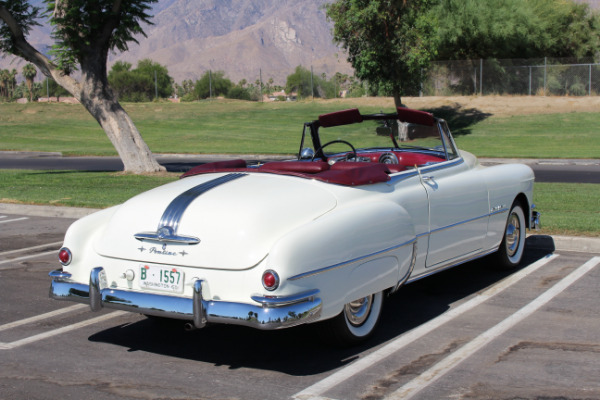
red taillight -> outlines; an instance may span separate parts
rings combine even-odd
[[[280,280],[278,274],[274,271],[272,270],[268,270],[263,273],[262,278],[262,283],[264,288],[270,291],[272,291],[278,288]]]
[[[67,248],[61,248],[59,251],[58,256],[60,263],[65,266],[70,264],[72,257],[71,251]]]

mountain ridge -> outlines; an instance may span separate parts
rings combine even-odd
[[[200,0],[160,0],[152,7],[152,25],[143,26],[147,37],[140,35],[136,37],[139,43],[130,43],[128,52],[109,55],[109,68],[115,61],[127,61],[135,66],[139,60],[148,58],[167,67],[170,76],[178,83],[188,79],[196,81],[208,70],[222,70],[234,83],[244,79],[252,83],[262,75],[263,81],[272,78],[276,84],[284,85],[286,77],[299,65],[330,77],[336,72],[354,74],[345,55],[332,41],[331,24],[327,20],[323,6],[333,0]],[[39,51],[46,52],[51,44],[50,27],[46,24],[34,29],[28,39]],[[0,68],[16,68],[20,72],[25,62],[10,56],[0,59]],[[34,0],[31,4],[44,8],[42,0]],[[43,79],[40,74],[36,80]]]

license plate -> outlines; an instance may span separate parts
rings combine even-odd
[[[139,284],[142,289],[146,289],[164,291],[175,293],[182,293],[184,288],[184,273],[175,267],[162,267],[145,264],[141,264],[140,267],[140,277]]]

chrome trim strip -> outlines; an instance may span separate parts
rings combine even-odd
[[[317,269],[304,273],[293,276],[286,280],[292,281],[316,275],[336,269],[341,268],[354,263],[392,251],[411,244],[415,243],[417,239],[415,238],[406,242],[393,247],[370,254],[329,266]]]
[[[261,296],[257,295],[250,297],[255,301],[259,303],[264,307],[275,308],[297,303],[307,301],[313,301],[316,296],[318,295],[319,291],[318,289],[314,289],[309,291],[289,296]]]
[[[148,232],[135,234],[134,237],[139,240],[150,240],[163,242],[170,243],[179,243],[191,245],[200,243],[200,239],[196,237],[188,236],[177,235],[170,231],[169,231],[167,227],[160,228],[160,232],[156,233]]]
[[[497,215],[498,214],[507,213],[509,211],[508,208],[504,207],[504,208],[498,210],[490,213],[489,216]]]
[[[419,167],[420,173],[427,173],[451,167],[464,163],[464,158],[459,158],[455,160],[440,161],[441,162],[430,165]],[[406,171],[403,171],[396,174],[390,175],[391,179],[386,183],[389,184],[395,183],[418,175],[417,170],[410,170]]]
[[[458,165],[464,163],[464,159],[461,157],[454,160],[443,161],[443,162],[433,164],[429,166],[421,167],[420,168],[421,173],[427,173],[447,168]]]
[[[497,211],[492,213],[484,214],[484,215],[472,218],[449,225],[435,229],[430,231],[430,234],[435,233],[464,224],[475,221],[481,219],[488,218],[491,216],[502,213],[505,213],[509,210],[505,208],[505,209]]]
[[[231,173],[203,183],[192,188],[177,196],[167,207],[163,213],[156,232],[143,232],[135,234],[134,237],[139,240],[152,240],[162,242],[167,242],[189,244],[196,244],[200,242],[199,238],[191,236],[183,236],[177,234],[179,224],[184,213],[190,204],[197,198],[208,191],[218,186],[247,175],[246,173]]]
[[[276,298],[272,301],[267,299],[268,306],[251,304],[204,300],[202,296],[202,280],[195,280],[194,285],[194,293],[192,298],[171,296],[152,293],[103,288],[104,268],[98,267],[93,269],[90,275],[90,286],[61,278],[53,279],[50,288],[50,297],[54,299],[88,303],[93,310],[108,308],[175,319],[191,320],[196,328],[202,328],[208,323],[221,323],[241,325],[266,330],[285,328],[314,321],[320,317],[322,308],[322,300],[317,297],[319,290],[314,290],[296,295]]]
[[[64,271],[62,269],[58,269],[58,270],[51,271],[49,274],[50,277],[57,279],[68,279],[72,277],[72,274]]]

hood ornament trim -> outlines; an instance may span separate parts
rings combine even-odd
[[[182,216],[190,204],[197,198],[208,191],[214,188],[236,179],[246,176],[248,174],[242,173],[231,173],[203,183],[192,188],[181,194],[171,201],[163,213],[156,232],[143,232],[133,235],[136,239],[141,241],[145,240],[172,243],[178,243],[192,245],[200,243],[200,239],[192,236],[179,235],[177,232]]]

